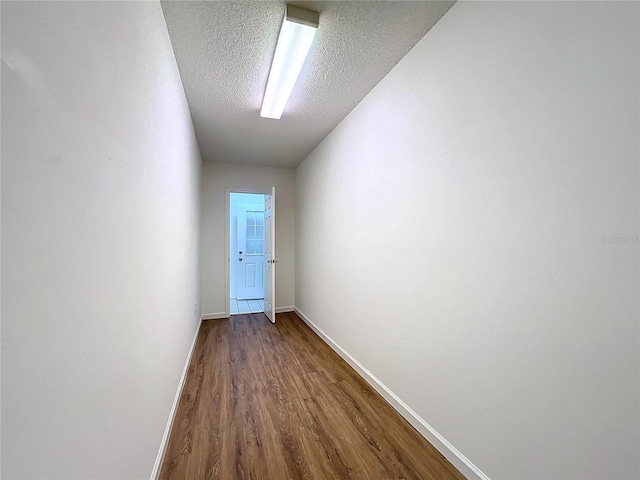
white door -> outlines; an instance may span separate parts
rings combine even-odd
[[[265,281],[264,294],[264,312],[271,322],[275,324],[275,267],[277,263],[275,256],[275,187],[273,187],[270,194],[265,195],[265,203],[264,220],[265,230],[264,269],[265,273],[264,277]]]
[[[236,293],[237,299],[264,299],[264,270],[265,248],[265,211],[244,207],[239,210],[238,221],[238,253],[238,261]]]

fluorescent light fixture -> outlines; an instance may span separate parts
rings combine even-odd
[[[316,33],[319,22],[319,13],[311,11],[290,5],[286,5],[286,10],[277,43],[274,57],[268,79],[260,115],[267,118],[280,119],[299,75]]]

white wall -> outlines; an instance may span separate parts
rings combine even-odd
[[[639,479],[639,221],[639,4],[602,2],[459,2],[297,169],[296,244],[296,306],[492,479]],[[629,236],[628,240],[604,241],[614,236]]]
[[[295,272],[295,170],[287,168],[265,167],[232,164],[203,162],[202,177],[202,210],[200,243],[201,247],[201,289],[202,309],[203,315],[220,315],[224,313],[226,305],[225,290],[225,264],[229,257],[225,249],[225,226],[226,188],[266,190],[276,186],[276,256],[278,260],[276,272],[276,308],[290,307],[294,306]]]
[[[238,251],[238,221],[241,207],[251,209],[258,211],[264,211],[264,195],[241,193],[232,193],[230,196],[230,247],[229,251],[230,259],[230,298],[236,298],[236,290],[238,263],[237,259]]]
[[[23,478],[72,479],[143,479],[151,474],[191,342],[199,322],[199,311],[194,314],[194,302],[198,302],[198,244],[200,155],[160,5],[156,2],[2,2],[2,479]]]

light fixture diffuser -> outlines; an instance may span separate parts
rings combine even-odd
[[[290,5],[286,5],[285,16],[281,27],[271,68],[268,79],[260,115],[267,118],[280,119],[302,68],[316,33],[319,22],[319,13],[311,11]]]

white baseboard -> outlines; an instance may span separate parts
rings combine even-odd
[[[223,312],[217,312],[219,313],[204,314],[201,316],[202,320],[206,320],[219,319],[227,318],[230,316]]]
[[[296,307],[294,312],[326,343],[348,363],[397,411],[467,478],[481,480],[491,480],[487,476],[422,418],[407,405],[374,375],[315,324],[303,313]]]
[[[153,480],[157,480],[160,473],[160,469],[163,461],[176,413],[191,361],[200,329],[202,323],[199,323],[194,336],[178,386],[177,390],[165,429],[163,436],[150,479]]]
[[[217,312],[219,313],[203,314],[202,316],[202,320],[220,319],[226,318],[230,317],[224,312]],[[293,306],[286,306],[284,307],[276,307],[275,312],[278,313],[293,312],[296,308]]]
[[[284,307],[276,307],[275,312],[278,313],[283,313],[296,311],[294,306],[286,306]]]

